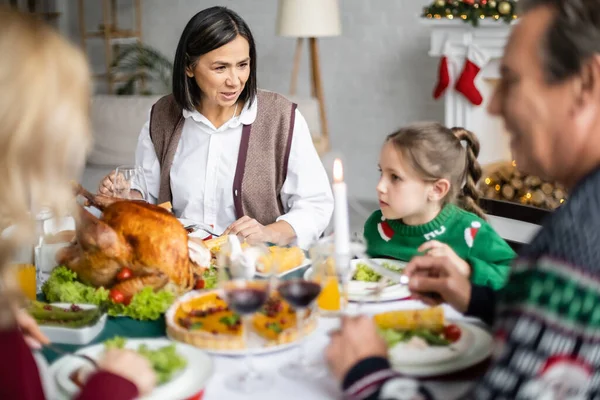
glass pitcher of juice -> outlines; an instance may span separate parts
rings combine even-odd
[[[37,283],[36,269],[35,265],[31,264],[18,264],[15,266],[16,270],[16,275],[17,281],[21,289],[26,297],[32,300],[36,300],[36,294],[37,290],[36,281]]]

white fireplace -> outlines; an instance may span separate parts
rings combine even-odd
[[[490,99],[495,85],[500,76],[499,71],[499,62],[512,25],[508,25],[501,21],[492,21],[486,20],[480,21],[480,26],[475,28],[461,20],[431,20],[427,19],[422,22],[431,28],[431,35],[429,55],[434,58],[433,62],[438,63],[443,54],[444,45],[448,40],[449,46],[449,67],[452,80],[451,84],[439,101],[445,101],[445,125],[449,127],[463,127],[475,133],[480,140],[481,146],[479,161],[482,165],[511,160],[508,138],[504,131],[503,124],[499,118],[490,116],[487,112],[487,106]],[[477,77],[475,83],[483,98],[483,104],[479,106],[474,106],[460,93],[454,89],[455,82],[461,72],[466,59],[467,51],[470,44],[475,44],[490,56],[490,60],[481,71]],[[438,80],[436,75],[432,80]]]
[[[500,21],[482,20],[477,28],[460,20],[428,20],[422,20],[431,30],[429,55],[434,58],[433,62],[438,63],[444,52],[444,46],[448,40],[449,71],[451,78],[451,84],[447,89],[440,101],[444,101],[445,111],[445,125],[449,127],[463,127],[475,133],[479,139],[481,147],[478,159],[482,166],[504,161],[511,161],[508,137],[501,120],[488,114],[487,106],[495,86],[500,78],[499,65],[511,28],[516,22],[510,25]],[[480,72],[475,83],[483,98],[483,103],[479,106],[472,105],[464,96],[453,88],[465,62],[469,44],[475,44],[489,56],[490,60]],[[489,216],[489,222],[503,238],[523,243],[528,243],[539,229],[538,225],[493,216]],[[437,76],[433,80],[437,80]]]

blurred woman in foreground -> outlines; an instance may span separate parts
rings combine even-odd
[[[33,319],[20,309],[22,297],[10,265],[16,249],[34,240],[34,216],[43,204],[57,213],[65,212],[65,206],[72,203],[73,196],[68,180],[77,176],[82,169],[91,138],[88,119],[90,88],[90,75],[84,56],[49,27],[39,21],[5,7],[0,7],[0,54],[4,55],[0,64],[0,173],[0,216],[9,217],[15,228],[10,239],[0,238],[0,353],[5,361],[0,364],[0,399],[41,399],[45,398],[36,363],[30,349],[35,349],[48,342]],[[148,362],[132,351],[118,350],[109,352],[98,362],[100,370],[90,376],[80,394],[79,399],[132,399],[153,389],[155,376]]]

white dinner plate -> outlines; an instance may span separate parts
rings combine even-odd
[[[310,265],[311,264],[311,260],[309,259],[305,259],[301,264],[296,267],[293,268],[283,272],[277,275],[277,277],[282,278],[283,278],[292,273]],[[264,273],[258,272],[257,271],[255,275],[261,278],[267,278],[271,275]]]
[[[214,371],[213,363],[211,357],[203,351],[195,347],[161,338],[162,339],[127,339],[126,348],[137,349],[140,344],[145,344],[150,348],[159,348],[175,343],[178,353],[186,358],[188,364],[183,370],[176,373],[170,381],[158,386],[148,395],[141,399],[148,400],[181,399],[192,397],[205,390],[207,383]],[[54,377],[58,391],[61,395],[60,399],[72,398],[80,391],[70,378],[71,374],[80,367],[90,364],[84,360],[76,357],[64,356],[52,364],[50,368],[50,374]],[[78,350],[77,354],[85,354],[97,360],[105,350],[104,344],[97,344]]]
[[[468,349],[472,344],[474,340],[474,336],[472,332],[462,324],[458,323],[454,324],[462,331],[459,340],[447,346],[429,346],[423,349],[413,347],[406,343],[399,343],[389,349],[388,353],[397,365],[414,365],[416,366],[447,362],[461,357]]]
[[[377,282],[367,282],[351,280],[348,285],[348,301],[358,302],[361,301],[366,302],[389,301],[406,299],[410,297],[410,292],[407,285],[393,284],[385,288],[378,297],[373,294],[377,286]],[[371,260],[380,264],[384,262],[404,267],[406,263],[402,261],[378,258],[371,259]],[[352,276],[358,264],[365,261],[362,259],[351,260]],[[304,274],[305,279],[310,279],[313,270],[310,267]]]
[[[103,330],[105,326],[107,318],[107,314],[103,314],[95,324],[78,328],[70,328],[58,326],[44,325],[40,325],[40,329],[48,338],[53,343],[57,343],[79,345],[83,345],[88,343],[98,336]],[[68,309],[72,303],[52,303],[51,305],[65,309]],[[97,306],[89,304],[75,304],[83,309],[89,309],[96,308]]]
[[[485,330],[472,324],[459,322],[453,322],[460,327],[463,334],[469,331],[469,344],[464,348],[458,352],[457,357],[450,358],[445,361],[439,362],[415,364],[407,364],[405,359],[400,352],[397,353],[390,350],[389,357],[393,369],[404,375],[417,378],[432,377],[457,372],[477,364],[483,361],[491,355],[493,347],[493,337]]]

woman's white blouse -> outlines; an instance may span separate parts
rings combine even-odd
[[[232,118],[218,129],[204,116],[197,111],[183,111],[184,123],[181,137],[170,172],[173,208],[177,216],[212,225],[217,233],[221,233],[236,220],[236,215],[232,190],[243,126],[254,122],[257,112],[257,97],[250,106],[246,105],[239,116]],[[327,174],[314,147],[306,121],[300,112],[296,111],[287,175],[281,191],[281,197],[285,214],[278,218],[287,222],[292,226],[297,236],[296,244],[305,249],[323,233],[329,223],[333,210],[333,198]],[[140,134],[136,151],[136,165],[142,165],[148,187],[150,201],[156,203],[160,184],[160,166],[149,133],[149,118]]]

